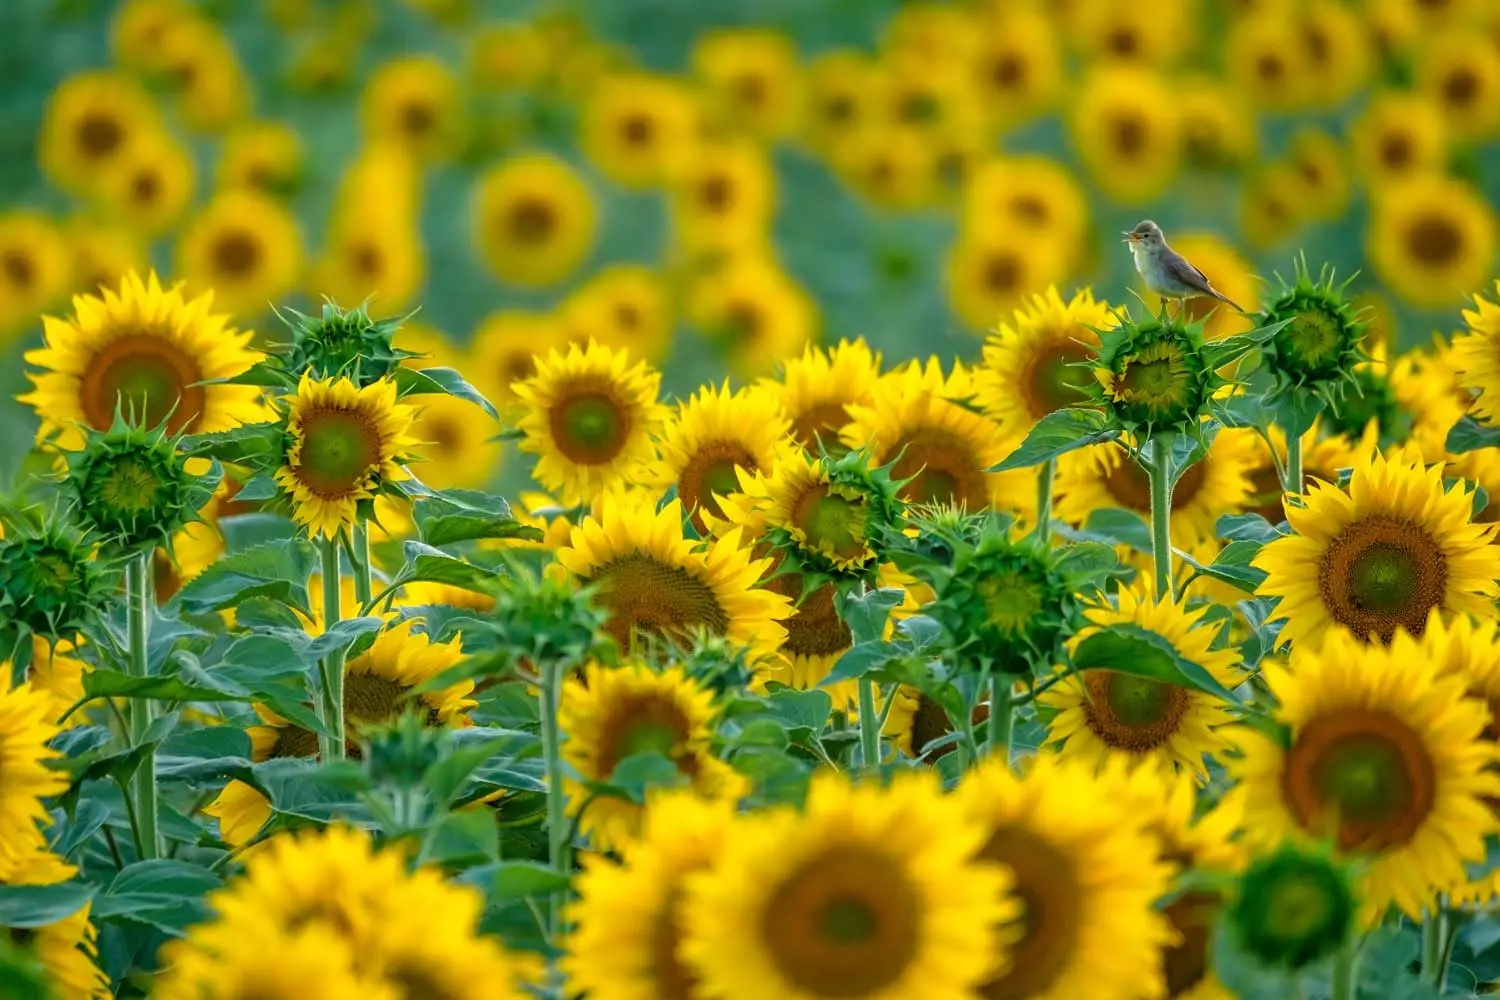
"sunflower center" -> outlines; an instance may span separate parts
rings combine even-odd
[[[325,497],[343,496],[360,486],[365,476],[379,465],[381,458],[381,439],[378,431],[361,412],[339,409],[317,409],[302,416],[301,443],[296,471],[299,480],[315,494]]]
[[[100,160],[108,157],[118,149],[124,140],[124,131],[117,119],[103,112],[94,112],[84,116],[77,124],[76,133],[78,148],[85,158],[92,160]]]
[[[652,972],[654,983],[654,995],[662,1000],[693,1000],[698,994],[698,979],[677,957],[682,935],[680,923],[680,909],[683,892],[679,886],[673,886],[668,892],[667,896],[653,923],[651,936]]]
[[[22,290],[30,289],[35,278],[35,265],[29,256],[17,250],[7,249],[0,257],[0,270],[11,285]]]
[[[1285,64],[1280,56],[1270,53],[1262,53],[1255,61],[1255,72],[1262,82],[1268,84],[1278,83],[1285,76]]]
[[[1460,67],[1451,71],[1443,81],[1442,90],[1445,103],[1458,108],[1465,108],[1472,104],[1479,94],[1481,89],[1480,80],[1470,68]]]
[[[932,94],[923,92],[913,92],[905,96],[900,103],[900,116],[903,120],[914,123],[924,123],[936,120],[940,113],[941,105]]]
[[[1180,938],[1179,943],[1164,948],[1162,965],[1169,998],[1187,994],[1207,976],[1211,929],[1222,906],[1222,899],[1217,893],[1191,890],[1182,894],[1165,907],[1164,914]]]
[[[730,620],[712,585],[680,567],[665,564],[648,555],[637,553],[624,556],[599,568],[591,579],[599,585],[600,602],[611,614],[604,628],[622,649],[629,649],[632,634],[637,631],[652,635],[677,637],[694,628],[701,627],[713,634],[722,636],[728,631]]]
[[[1137,419],[1169,419],[1183,412],[1192,402],[1192,382],[1184,352],[1178,344],[1158,340],[1137,353],[1124,358],[1113,380],[1112,396],[1121,404],[1133,410]]]
[[[1020,381],[1020,387],[1027,395],[1033,417],[1039,418],[1057,410],[1081,404],[1086,400],[1085,387],[1092,381],[1088,369],[1079,364],[1088,360],[1090,355],[1082,346],[1069,343],[1054,343],[1034,353]]]
[[[1313,374],[1320,374],[1338,362],[1343,336],[1343,327],[1338,318],[1318,308],[1306,307],[1296,312],[1291,323],[1275,337],[1291,361]]]
[[[292,726],[276,728],[276,741],[267,756],[272,759],[294,757],[315,757],[319,751],[319,737],[310,730]]]
[[[919,949],[920,901],[899,861],[871,848],[843,845],[810,858],[786,875],[766,905],[759,930],[781,974],[810,995],[852,998],[878,994],[897,981],[908,969]]]
[[[988,256],[984,262],[983,275],[984,284],[993,293],[1000,295],[1008,294],[1016,288],[1023,274],[1022,266],[1012,250],[1000,249]]]
[[[548,202],[534,198],[527,198],[516,202],[509,211],[506,222],[510,235],[516,242],[531,244],[542,243],[552,235],[558,220],[555,208]]]
[[[242,278],[255,272],[260,264],[262,256],[261,244],[254,234],[245,230],[231,230],[221,235],[215,244],[212,253],[215,269],[219,274],[234,279]]]
[[[1023,901],[1022,938],[1014,947],[1010,969],[980,990],[988,1000],[1023,1000],[1045,993],[1069,962],[1076,949],[1082,913],[1079,876],[1072,859],[1030,831],[1009,826],[996,830],[980,853],[983,858],[1003,864],[1011,870],[1016,883],[1013,892]]]
[[[939,702],[925,694],[920,694],[916,711],[913,716],[911,727],[911,751],[914,756],[922,758],[924,747],[953,731],[952,723],[946,711]],[[929,760],[934,760],[952,751],[952,744],[932,750]]]
[[[1136,32],[1126,26],[1118,26],[1107,34],[1105,45],[1107,50],[1117,56],[1124,57],[1134,56],[1140,50],[1140,40]]]
[[[829,123],[838,124],[846,122],[853,118],[856,105],[854,99],[848,95],[837,95],[822,103],[822,115]]]
[[[621,124],[621,134],[627,145],[638,147],[645,146],[653,141],[654,131],[653,122],[647,117],[643,115],[632,115],[625,118]]]
[[[1025,632],[1043,608],[1043,594],[1037,583],[1016,572],[1011,572],[983,578],[975,588],[983,602],[987,623],[994,629],[1009,637]]]
[[[900,454],[891,471],[892,479],[905,482],[900,489],[901,498],[911,503],[961,506],[968,511],[981,511],[989,504],[988,484],[982,463],[969,445],[952,433],[936,428],[917,428],[903,435],[890,450],[890,454]]]
[[[1332,916],[1333,904],[1325,886],[1305,878],[1279,879],[1270,887],[1267,900],[1267,915],[1270,925],[1276,927],[1281,935],[1287,938],[1304,938],[1321,930]]]
[[[398,714],[410,689],[396,681],[373,675],[352,672],[346,675],[344,703],[349,725],[377,723],[393,718]]]
[[[1020,194],[1012,197],[1008,202],[1011,213],[1015,216],[1031,224],[1039,227],[1047,225],[1051,220],[1051,212],[1048,205],[1042,198],[1028,194]]]
[[[794,438],[807,450],[817,452],[820,440],[824,446],[834,452],[838,444],[838,431],[850,421],[844,403],[836,400],[828,400],[811,404],[796,414],[792,421]]]
[[[356,274],[367,279],[374,279],[382,273],[384,257],[379,248],[370,242],[362,241],[350,248],[350,259]]]
[[[1148,140],[1148,129],[1146,124],[1140,117],[1133,115],[1123,115],[1113,121],[1113,134],[1115,151],[1126,158],[1133,158],[1139,155],[1146,147]]]
[[[459,446],[464,439],[459,427],[454,421],[447,419],[438,419],[426,423],[423,428],[423,435],[442,458],[457,457]]]
[[[1023,84],[1026,73],[1026,63],[1016,52],[1005,52],[990,61],[988,76],[990,80],[998,90],[1009,90],[1018,88]]]
[[[758,466],[754,455],[739,441],[715,440],[703,443],[684,465],[678,477],[678,490],[685,503],[693,507],[695,522],[701,518],[699,511],[705,510],[717,517],[724,516],[717,495],[728,495],[740,491],[735,467],[741,467],[753,472]]]
[[[793,656],[824,657],[840,653],[852,646],[852,633],[837,612],[834,600],[835,591],[832,584],[826,584],[810,592],[798,605],[796,614],[783,621],[788,636],[782,647],[782,651]],[[795,600],[802,594],[803,578],[800,574],[788,573],[770,579],[766,583],[767,589]]]
[[[604,391],[586,390],[565,397],[550,409],[549,421],[552,438],[558,448],[570,461],[585,465],[597,465],[609,462],[624,448],[631,426],[629,416],[616,399]],[[528,359],[529,364],[534,365],[534,359]]]
[[[599,774],[605,776],[611,775],[617,764],[633,755],[655,753],[672,760],[689,735],[690,724],[680,708],[670,700],[646,694],[629,698],[602,721],[598,762]]]
[[[409,964],[400,964],[386,974],[388,978],[396,988],[397,994],[405,1000],[463,1000],[467,993],[462,994],[452,989],[448,983],[431,971]]]
[[[1355,708],[1315,718],[1296,737],[1286,755],[1282,777],[1283,792],[1303,829],[1322,831],[1323,824],[1337,824],[1338,847],[1344,851],[1359,849],[1377,851],[1408,843],[1422,825],[1435,804],[1436,780],[1434,765],[1419,735],[1393,715],[1385,711]]]
[[[791,521],[803,534],[809,547],[831,554],[835,559],[846,562],[862,561],[869,553],[866,541],[868,509],[863,496],[846,496],[831,490],[827,484],[820,484],[799,497],[792,511]]]
[[[137,514],[154,509],[161,484],[157,472],[149,466],[131,457],[126,457],[110,469],[100,484],[99,499],[109,509],[119,512]]]
[[[148,207],[157,201],[161,193],[162,183],[161,177],[154,169],[144,168],[134,173],[129,186],[130,197],[132,201],[141,206]]]
[[[1435,269],[1443,268],[1454,263],[1463,250],[1463,238],[1451,220],[1441,216],[1427,215],[1416,220],[1407,230],[1407,242],[1410,253],[1419,263]]]
[[[1179,729],[1190,704],[1189,693],[1183,688],[1147,678],[1105,670],[1093,670],[1084,672],[1084,681],[1088,696],[1084,709],[1086,723],[1091,732],[1109,747],[1140,753],[1148,752],[1164,745]]]
[[[132,414],[147,427],[156,427],[166,420],[166,431],[174,433],[195,423],[202,414],[205,403],[205,388],[194,384],[202,378],[195,361],[171,341],[146,333],[132,333],[114,340],[100,348],[88,362],[80,378],[79,403],[88,424],[96,430],[107,430],[112,424],[117,406],[127,415]]]
[[[699,197],[705,208],[712,212],[721,213],[731,205],[733,197],[733,186],[728,177],[722,174],[714,174],[704,179],[699,187]]]
[[[420,101],[412,101],[403,106],[400,113],[401,128],[410,136],[417,139],[424,137],[432,130],[436,120],[434,109],[427,103]]]
[[[1372,515],[1349,525],[1330,543],[1319,567],[1319,582],[1324,602],[1335,620],[1361,636],[1373,633],[1388,642],[1399,627],[1416,636],[1422,633],[1431,610],[1442,605],[1446,589],[1447,569],[1444,554],[1434,539],[1416,523],[1385,515]]]
[[[1123,455],[1108,475],[1105,485],[1109,493],[1123,508],[1149,514],[1150,508],[1150,483],[1148,473],[1135,460]],[[1182,510],[1189,506],[1204,486],[1208,463],[1212,460],[1207,458],[1188,467],[1173,486],[1171,504],[1172,510]]]

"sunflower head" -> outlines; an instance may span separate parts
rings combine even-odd
[[[1407,440],[1413,427],[1414,415],[1402,401],[1386,367],[1365,364],[1356,368],[1340,397],[1325,412],[1322,423],[1329,433],[1357,441],[1373,426],[1377,444],[1382,447],[1388,447]]]
[[[1124,317],[1118,326],[1102,335],[1100,353],[1094,367],[1095,378],[1102,390],[1102,400],[1114,421],[1130,431],[1143,431],[1145,438],[1159,432],[1194,429],[1218,382],[1214,370],[1203,362],[1203,321],[1185,324],[1175,319],[1162,317],[1136,322]]]
[[[162,427],[151,430],[129,425],[119,416],[108,432],[88,431],[83,450],[67,454],[68,471],[64,483],[79,521],[104,542],[129,551],[148,544],[169,544],[171,537],[196,519],[196,512],[211,499],[219,476],[198,477],[188,472],[186,457],[179,451],[177,438],[168,435]]]
[[[763,477],[751,490],[757,504],[764,508],[770,545],[794,556],[799,572],[824,577],[872,577],[891,531],[899,527],[902,506],[887,467],[872,468],[867,451],[849,451],[838,457],[809,458],[800,447],[787,446],[776,463],[774,475]]]
[[[1360,347],[1366,326],[1344,293],[1349,281],[1336,285],[1333,270],[1326,266],[1314,280],[1303,256],[1295,264],[1294,281],[1285,284],[1259,317],[1261,325],[1268,326],[1281,322],[1286,323],[1262,350],[1263,362],[1284,384],[1294,386],[1329,387],[1352,379],[1355,367],[1364,358]]]
[[[605,621],[606,614],[594,605],[591,594],[568,581],[548,574],[539,574],[517,564],[497,580],[493,613],[485,619],[502,648],[527,651],[528,657],[539,663],[579,657],[594,648]]]
[[[287,309],[293,340],[286,353],[285,366],[296,376],[309,371],[314,377],[324,379],[339,377],[347,378],[358,388],[390,375],[403,360],[419,355],[393,347],[393,339],[402,324],[402,320],[373,320],[367,312],[365,303],[348,310],[326,300],[320,315],[312,316]]]
[[[73,640],[82,628],[95,618],[108,599],[108,588],[91,546],[59,522],[49,522],[27,533],[12,532],[0,541],[0,620],[11,621],[49,639]]]
[[[1268,966],[1300,968],[1337,951],[1352,931],[1357,905],[1352,881],[1344,865],[1322,852],[1288,845],[1253,862],[1241,877],[1236,897],[1227,916],[1243,950]]]

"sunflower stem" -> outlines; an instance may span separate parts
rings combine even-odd
[[[356,601],[361,609],[369,606],[372,602],[372,576],[368,529],[366,523],[360,522],[353,527],[351,537],[351,560]]]
[[[1357,970],[1361,942],[1357,936],[1351,935],[1335,957],[1332,979],[1332,987],[1331,1000],[1356,1000],[1358,979]]]
[[[990,710],[988,718],[988,754],[1001,756],[1007,767],[1011,765],[1013,726],[1013,697],[1014,679],[1002,670],[990,677]]]
[[[881,760],[880,745],[880,713],[876,710],[875,689],[875,681],[862,676],[858,681],[858,700],[860,716],[860,730],[861,762],[864,767],[873,769],[878,768]]]
[[[1170,522],[1172,489],[1170,461],[1171,457],[1170,436],[1158,436],[1151,440],[1152,454],[1148,471],[1150,492],[1152,550],[1156,587],[1159,598],[1174,598],[1171,559]]]
[[[1446,964],[1450,923],[1446,909],[1440,900],[1423,925],[1423,944],[1421,973],[1423,980],[1433,985],[1441,992],[1446,975]]]
[[[143,746],[154,716],[154,703],[148,698],[135,698],[128,701],[128,733],[132,748],[142,748],[139,764],[132,778],[134,810],[139,830],[138,845],[142,860],[160,858],[161,848],[158,826],[158,803],[154,748]],[[148,677],[149,591],[152,550],[147,548],[130,559],[126,566],[128,668],[131,675],[140,678]]]
[[[321,668],[323,685],[321,721],[327,733],[319,737],[322,761],[342,760],[345,756],[344,669],[344,650],[336,649],[323,659]],[[323,606],[324,632],[330,631],[341,619],[341,585],[338,540],[325,537],[319,541]]]
[[[1038,468],[1037,477],[1037,517],[1035,529],[1035,536],[1039,542],[1046,544],[1050,542],[1054,485],[1056,468],[1056,458],[1045,460]]]
[[[561,754],[561,736],[559,724],[561,677],[564,667],[563,661],[554,660],[540,665],[540,721],[542,748],[547,789],[547,825],[550,867],[559,874],[569,875],[568,849],[570,845],[569,828],[566,815]],[[550,936],[555,940],[561,932],[560,922],[563,899],[561,892],[553,892],[549,897],[547,925]]]
[[[1303,474],[1302,445],[1301,436],[1287,433],[1287,456],[1284,473],[1283,488],[1284,493],[1299,496],[1302,492]]]

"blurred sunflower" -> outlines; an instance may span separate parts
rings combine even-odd
[[[568,339],[567,327],[554,315],[501,309],[484,317],[473,331],[469,346],[469,365],[464,368],[486,397],[506,416],[513,415],[521,406],[513,388],[514,384],[532,377],[536,372],[538,358],[544,358],[553,350],[565,350]],[[604,343],[607,348],[628,349],[625,345]]]
[[[422,54],[392,59],[376,69],[365,86],[360,109],[362,127],[367,142],[393,142],[423,162],[441,162],[454,156],[464,139],[459,86],[448,66],[439,59]]]
[[[10,663],[3,660],[6,668],[0,694],[0,758],[4,763],[6,778],[4,793],[0,800],[0,876],[10,879],[21,873],[13,871],[17,857],[45,851],[46,845],[41,828],[52,820],[41,801],[66,791],[68,780],[65,773],[51,768],[49,764],[61,758],[61,752],[47,745],[61,730],[54,720],[52,693],[26,683],[16,686],[12,681]]]
[[[1386,183],[1421,175],[1442,172],[1448,159],[1448,128],[1438,108],[1426,98],[1403,91],[1384,91],[1375,95],[1355,123],[1351,135],[1352,152],[1359,171],[1373,188],[1379,189]]]
[[[759,248],[765,241],[776,199],[776,176],[765,149],[746,138],[701,143],[682,176],[672,187],[672,215],[676,237],[689,255],[730,252]]]
[[[865,54],[851,50],[836,49],[817,56],[808,65],[804,74],[805,104],[804,139],[816,150],[832,153],[851,137],[874,122],[880,105],[879,90],[882,78],[873,60]]]
[[[98,966],[97,930],[90,918],[90,904],[86,902],[76,910],[39,925],[3,928],[18,952],[41,965],[48,997],[58,1000],[108,1000],[114,995],[109,978]],[[4,880],[8,887],[44,887],[66,882],[78,874],[77,868],[39,845],[17,851],[15,858],[6,858]],[[7,985],[18,996],[30,996],[12,972]]]
[[[65,236],[50,219],[38,212],[26,209],[18,209],[0,214],[0,337],[34,326],[39,313],[54,306],[69,289],[73,279],[72,262]]]
[[[1442,466],[1425,469],[1418,454],[1404,450],[1385,455],[1374,453],[1357,461],[1347,491],[1323,482],[1314,483],[1306,493],[1303,506],[1287,506],[1286,515],[1294,534],[1267,543],[1253,564],[1268,574],[1258,593],[1280,599],[1273,616],[1286,620],[1280,640],[1315,645],[1328,630],[1341,626],[1359,635],[1388,643],[1400,628],[1418,635],[1435,609],[1446,615],[1485,612],[1500,593],[1500,547],[1493,546],[1494,526],[1471,523],[1473,498],[1464,482],[1445,489]]]
[[[818,317],[815,303],[795,280],[770,259],[758,254],[738,255],[720,268],[697,279],[690,289],[686,309],[689,320],[720,347],[732,372],[747,377],[768,373],[784,358],[796,355],[814,339]]]
[[[422,482],[435,489],[478,488],[489,482],[500,468],[503,446],[497,438],[502,428],[476,404],[460,398],[440,393],[424,397],[409,431],[422,463]]]
[[[580,115],[580,144],[590,160],[609,180],[629,188],[641,189],[660,185],[677,177],[692,158],[699,135],[699,113],[689,92],[673,78],[644,73],[623,73],[610,76],[590,93]]]
[[[149,94],[135,80],[123,74],[108,70],[79,73],[62,82],[49,98],[38,142],[41,167],[48,180],[62,189],[80,195],[90,194],[100,180],[141,137],[159,132],[163,126]]]
[[[759,384],[775,397],[791,425],[790,435],[806,450],[815,453],[821,448],[836,451],[843,447],[838,434],[850,420],[849,405],[870,405],[880,375],[881,354],[872,350],[862,338],[852,341],[842,340],[831,348],[806,347],[801,356],[784,360],[778,379],[761,379]]]
[[[657,512],[654,496],[605,494],[597,511],[572,529],[568,545],[556,552],[556,561],[579,581],[597,586],[597,600],[611,615],[603,628],[622,649],[630,649],[635,633],[677,640],[697,629],[747,647],[753,655],[773,656],[787,635],[780,621],[792,614],[788,599],[757,586],[769,560],[753,558],[737,536],[716,540],[703,549],[683,535],[682,501],[674,499]]]
[[[1304,207],[1297,198],[1303,189],[1290,165],[1283,162],[1272,162],[1252,169],[1244,179],[1238,212],[1240,228],[1251,246],[1263,248],[1283,242],[1293,235],[1303,223]]]
[[[210,313],[212,295],[186,300],[178,286],[164,291],[153,271],[144,282],[134,271],[122,280],[118,289],[73,298],[74,316],[66,321],[44,317],[45,347],[25,353],[25,360],[43,371],[27,373],[35,389],[18,399],[35,407],[42,418],[41,435],[58,434],[58,445],[69,450],[81,447],[84,438],[78,424],[102,431],[110,427],[118,407],[135,408],[149,427],[165,422],[168,432],[214,433],[264,418],[257,387],[213,383],[240,374],[262,358],[248,347],[252,335],[226,327],[226,316]]]
[[[936,61],[909,54],[890,54],[879,64],[884,80],[876,89],[877,103],[874,109],[877,122],[912,131],[931,144],[941,137],[984,130],[982,105],[966,62],[950,53]]]
[[[131,234],[123,229],[78,218],[69,226],[66,233],[72,262],[72,291],[95,295],[104,287],[116,287],[128,272],[142,268],[145,257],[144,248]]]
[[[367,312],[376,318],[398,315],[412,303],[426,279],[426,261],[422,241],[414,221],[405,219],[398,212],[340,212],[333,220],[316,263],[308,270],[308,291],[315,298],[327,298],[339,302],[367,302]]]
[[[1247,727],[1236,733],[1241,756],[1228,760],[1243,801],[1247,834],[1267,846],[1287,836],[1332,837],[1340,852],[1356,852],[1368,862],[1360,892],[1366,916],[1374,920],[1392,903],[1414,921],[1431,908],[1437,894],[1465,882],[1465,862],[1480,862],[1496,822],[1485,800],[1500,796],[1500,777],[1493,774],[1494,744],[1480,738],[1489,718],[1484,703],[1467,697],[1464,677],[1442,669],[1428,640],[1398,631],[1389,646],[1367,646],[1348,632],[1332,629],[1320,643],[1299,636],[1287,665],[1268,662],[1261,671],[1280,706],[1276,718],[1290,730],[1285,745]]]
[[[1076,264],[1086,249],[1089,205],[1078,183],[1064,166],[1045,157],[1027,154],[990,159],[976,167],[967,181],[961,208],[962,224],[971,232],[992,234],[996,241],[1017,237],[1058,245],[1067,264]]]
[[[353,972],[353,946],[326,922],[314,921],[291,930],[264,921],[247,920],[234,926],[232,934],[220,934],[212,945],[198,942],[195,937],[171,941],[164,950],[163,959],[171,963],[153,985],[153,996],[165,1000],[290,1000],[311,995],[326,1000],[394,1000],[396,995],[373,978]],[[276,962],[266,962],[266,955],[276,955]]]
[[[714,29],[695,40],[691,58],[694,74],[703,81],[718,112],[729,127],[745,130],[762,139],[775,140],[791,135],[798,127],[801,109],[801,83],[796,51],[790,37],[772,30],[756,28]]]
[[[1308,218],[1326,220],[1338,218],[1345,213],[1350,199],[1351,189],[1346,151],[1339,142],[1327,133],[1316,129],[1306,128],[1295,133],[1288,147],[1286,156],[1302,191],[1296,197],[1305,206]]]
[[[978,856],[1011,870],[1015,894],[1026,902],[1025,912],[1007,928],[1017,939],[1009,964],[980,989],[981,995],[1031,1000],[1123,1000],[1160,993],[1159,950],[1172,940],[1171,930],[1153,904],[1167,891],[1172,870],[1158,859],[1151,841],[1142,830],[1138,813],[1127,812],[1128,800],[1108,779],[1096,777],[1091,769],[1042,752],[1019,777],[1001,760],[993,756],[965,776],[956,793],[970,824],[978,824],[986,837]]]
[[[118,6],[110,24],[110,48],[116,62],[128,69],[150,75],[162,71],[162,39],[171,24],[185,17],[193,16],[193,8],[184,0],[127,0]]]
[[[704,519],[707,515],[724,516],[718,497],[740,491],[740,473],[772,473],[778,448],[791,429],[775,395],[754,385],[731,392],[726,381],[721,389],[706,384],[679,407],[655,437],[659,457],[644,483],[662,492],[673,488],[699,532],[705,530]]]
[[[1185,158],[1190,165],[1207,170],[1235,169],[1249,162],[1256,154],[1259,140],[1252,110],[1248,107],[1239,91],[1213,76],[1195,75],[1182,80],[1179,89],[1180,130]]]
[[[262,194],[275,197],[285,197],[297,190],[302,168],[302,138],[294,128],[278,122],[251,122],[226,136],[216,168],[216,183],[221,189],[236,188],[251,188]]]
[[[1070,21],[1070,36],[1074,46],[1089,64],[1116,62],[1161,67],[1170,66],[1185,51],[1190,51],[1196,44],[1197,14],[1189,0],[1174,0],[1149,6],[1117,3],[1112,0],[1077,0]]]
[[[485,24],[472,33],[467,61],[469,78],[482,90],[520,90],[534,86],[542,80],[548,71],[551,54],[541,34],[533,24],[520,21],[500,21]]]
[[[514,155],[484,175],[475,188],[473,220],[475,245],[489,269],[500,280],[524,287],[546,287],[565,279],[581,265],[593,248],[598,223],[596,203],[588,185],[568,163],[549,154],[533,152]]]
[[[1371,70],[1370,42],[1359,11],[1335,0],[1316,0],[1295,13],[1301,37],[1306,77],[1307,98],[1313,103],[1328,108],[1339,107],[1363,86]]]
[[[250,103],[250,82],[229,38],[217,23],[195,13],[172,20],[161,34],[158,73],[174,96],[178,115],[189,128],[216,133],[230,127],[246,117]]]
[[[1491,208],[1475,190],[1461,180],[1430,174],[1391,184],[1376,193],[1367,239],[1367,253],[1375,272],[1390,290],[1414,305],[1435,309],[1456,303],[1489,277],[1496,250],[1496,223]]]
[[[1094,69],[1084,81],[1069,115],[1070,134],[1078,155],[1097,185],[1112,199],[1129,205],[1150,200],[1166,189],[1178,172],[1181,149],[1180,122],[1171,93],[1163,79],[1150,71],[1126,68]]]
[[[1466,332],[1453,340],[1452,349],[1455,372],[1462,386],[1473,393],[1471,411],[1475,417],[1493,424],[1500,415],[1500,305],[1476,293],[1473,310],[1464,310],[1462,317],[1466,325]],[[1500,300],[1500,280],[1495,285],[1496,296]]]
[[[292,289],[302,273],[302,242],[295,217],[278,202],[263,195],[244,190],[223,191],[187,223],[176,243],[176,269],[191,289],[213,290],[218,305],[233,314],[256,316]]]
[[[555,347],[544,357],[535,357],[535,375],[510,385],[523,410],[516,424],[521,433],[520,450],[539,455],[533,474],[538,483],[569,501],[592,501],[608,489],[636,481],[656,454],[652,436],[666,414],[658,402],[660,375],[642,361],[632,365],[629,353],[592,343],[584,347],[574,343],[565,352]]]
[[[84,695],[83,674],[92,666],[76,655],[77,645],[63,639],[54,643],[40,635],[34,633],[31,638],[31,658],[27,668],[27,682],[34,691],[45,692],[53,703],[43,718],[64,728],[85,723],[86,718],[83,712],[76,712],[65,722],[56,722]]]
[[[1234,19],[1228,26],[1225,42],[1225,75],[1231,86],[1261,108],[1280,111],[1292,110],[1305,105],[1312,85],[1312,75],[1307,47],[1295,19],[1277,11],[1267,11]]]
[[[999,231],[992,233],[961,235],[949,250],[945,277],[950,307],[962,322],[976,330],[990,329],[998,318],[1024,305],[1026,298],[1064,280],[1068,274],[1071,249],[1056,236],[1049,238],[1041,235]]]
[[[976,53],[973,88],[987,117],[1003,127],[1018,125],[1052,109],[1058,100],[1063,80],[1062,54],[1055,26],[1043,11],[1006,4],[984,19]]]
[[[938,145],[913,128],[882,122],[854,130],[831,154],[831,160],[842,179],[859,194],[875,205],[896,210],[910,210],[931,204],[940,188],[941,174],[937,164]]]
[[[735,1000],[775,996],[795,1000],[856,996],[906,1000],[954,1000],[973,995],[985,977],[1006,969],[1015,935],[996,927],[1019,919],[1022,907],[1003,868],[973,859],[981,837],[978,826],[964,822],[959,806],[929,775],[901,775],[887,787],[861,786],[825,774],[814,777],[803,812],[781,809],[744,821],[724,843],[717,864],[689,884],[682,917],[686,935],[679,951],[713,995]]]
[[[1261,283],[1247,260],[1230,244],[1221,237],[1205,232],[1187,232],[1172,238],[1172,246],[1210,278],[1214,287],[1252,314],[1259,308]],[[1254,319],[1212,299],[1199,297],[1185,302],[1186,315],[1190,321],[1204,321],[1204,339],[1210,341],[1245,332],[1253,328]],[[1149,292],[1141,285],[1144,302],[1155,312],[1160,311],[1165,304],[1162,298]]]
[[[921,0],[895,9],[883,25],[882,50],[887,57],[911,60],[914,65],[967,64],[971,62],[977,49],[978,26],[973,11],[960,7]]]
[[[1477,32],[1462,27],[1425,37],[1417,53],[1415,90],[1440,110],[1452,135],[1471,141],[1492,137],[1500,128],[1500,54],[1490,39]]]
[[[1274,425],[1268,429],[1269,446],[1249,429],[1220,432],[1255,436],[1257,461],[1250,475],[1252,493],[1244,505],[1245,512],[1258,514],[1274,525],[1285,520],[1281,473],[1277,470],[1284,466],[1286,451],[1285,434]],[[1356,463],[1356,449],[1354,443],[1339,435],[1325,433],[1321,423],[1316,423],[1302,436],[1303,491],[1316,480],[1332,483],[1338,482],[1342,470],[1353,468]],[[1274,460],[1270,447],[1275,449]]]
[[[566,735],[562,756],[579,779],[565,779],[565,792],[575,811],[582,810],[580,827],[596,849],[623,851],[639,836],[645,812],[640,805],[615,796],[590,798],[589,783],[609,781],[618,763],[637,754],[656,752],[670,761],[700,799],[735,801],[748,791],[750,783],[712,753],[713,692],[699,686],[679,665],[660,672],[644,664],[632,662],[615,668],[589,664],[581,679],[571,678],[563,685],[558,724]]]
[[[193,198],[197,182],[197,168],[190,151],[165,133],[151,133],[136,140],[129,149],[119,156],[116,163],[100,180],[96,189],[96,200],[111,218],[142,236],[156,236],[176,224]]]
[[[1041,696],[1038,703],[1056,712],[1048,726],[1048,740],[1058,743],[1061,758],[1077,758],[1097,768],[1118,757],[1133,763],[1150,762],[1174,770],[1181,767],[1207,780],[1206,761],[1230,746],[1221,729],[1235,719],[1227,704],[1215,695],[1135,675],[1107,670],[1086,670],[1067,677]],[[1243,676],[1239,668],[1239,655],[1233,647],[1216,648],[1223,625],[1204,621],[1206,606],[1190,611],[1186,603],[1149,596],[1142,588],[1120,588],[1115,606],[1105,604],[1085,611],[1089,624],[1070,641],[1070,650],[1097,633],[1117,625],[1135,626],[1165,640],[1182,658],[1201,667],[1222,686],[1232,690]]]
[[[627,351],[650,362],[659,361],[670,352],[673,327],[672,305],[666,285],[658,273],[642,265],[624,263],[608,265],[597,272],[573,292],[559,307],[559,318],[569,340],[582,343],[593,340],[605,346]]]

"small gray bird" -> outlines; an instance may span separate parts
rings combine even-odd
[[[1136,268],[1149,290],[1165,299],[1176,299],[1179,303],[1179,313],[1182,305],[1188,298],[1209,297],[1225,303],[1241,313],[1245,310],[1213,288],[1207,276],[1168,245],[1161,229],[1154,221],[1144,220],[1130,231],[1123,233],[1126,242],[1130,247]]]

